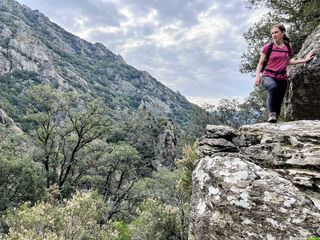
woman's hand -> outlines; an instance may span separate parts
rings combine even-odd
[[[256,86],[260,86],[261,84],[261,80],[260,76],[258,77],[256,77],[255,84]]]
[[[314,57],[314,53],[315,52],[311,51],[306,55],[305,60],[306,63],[310,62],[313,58]]]

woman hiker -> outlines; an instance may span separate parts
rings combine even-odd
[[[286,92],[288,76],[287,73],[287,66],[289,65],[300,64],[308,62],[313,58],[313,52],[308,53],[305,59],[300,60],[296,60],[290,59],[293,55],[293,51],[291,47],[289,38],[285,34],[286,30],[283,24],[278,24],[271,27],[271,32],[273,43],[266,44],[263,48],[261,54],[256,70],[256,79],[255,83],[258,87],[261,83],[267,89],[268,93],[268,107],[269,115],[268,122],[272,123],[276,123],[281,109],[281,105]],[[260,74],[262,71],[262,78],[260,78]]]

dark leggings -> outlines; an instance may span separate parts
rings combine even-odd
[[[280,115],[281,107],[286,91],[287,85],[287,80],[277,80],[273,78],[269,77],[264,77],[263,84],[263,86],[267,89],[268,93],[268,108],[269,112],[276,112],[277,116],[279,116]]]

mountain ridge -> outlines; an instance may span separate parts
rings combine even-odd
[[[76,36],[54,23],[38,10],[34,10],[13,0],[5,0],[0,2],[0,76],[20,71],[25,72],[36,73],[39,83],[49,84],[63,90],[72,89],[89,94],[93,97],[103,97],[108,108],[117,111],[135,111],[139,109],[146,109],[155,115],[162,115],[173,119],[177,122],[183,124],[189,120],[189,116],[193,105],[181,94],[170,89],[158,81],[147,72],[138,70],[127,64],[121,56],[113,53],[101,43],[91,43]],[[25,78],[23,92],[27,84],[36,84]],[[7,113],[9,109],[4,109]]]

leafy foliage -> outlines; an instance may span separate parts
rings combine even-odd
[[[187,138],[185,138],[189,140],[186,142],[191,142],[200,137],[205,135],[205,130],[206,126],[210,124],[217,125],[225,125],[237,128],[243,125],[249,124],[253,124],[258,122],[262,122],[266,120],[266,114],[265,116],[267,94],[262,87],[258,88],[255,88],[246,99],[242,102],[235,98],[231,99],[221,99],[217,106],[210,105],[206,105],[202,108],[197,108],[192,114],[192,120],[190,123],[190,132]]]
[[[49,203],[40,203],[31,208],[28,204],[21,205],[17,210],[11,211],[6,218],[10,230],[6,238],[7,240],[14,239],[55,239],[59,240],[64,239],[118,239],[119,232],[116,230],[116,226],[100,225],[99,222],[102,216],[106,210],[106,206],[103,200],[99,195],[91,193],[79,193],[79,192],[74,195],[72,199],[66,201],[60,205],[56,205]]]
[[[171,206],[163,204],[162,202],[154,199],[147,199],[141,206],[139,210],[139,217],[134,221],[130,224],[131,238],[133,240],[144,239],[167,240],[176,240],[180,239],[180,227],[178,219],[178,209]]]
[[[177,164],[183,172],[178,182],[178,188],[179,188],[183,191],[190,197],[191,197],[192,189],[192,174],[196,166],[199,159],[199,157],[196,151],[198,147],[198,142],[196,142],[191,146],[185,146],[183,150],[183,154],[182,159],[177,160]]]
[[[213,124],[232,126],[231,127],[237,128],[243,125],[249,124],[253,124],[258,122],[262,122],[266,120],[266,114],[265,116],[267,94],[262,87],[254,89],[242,104],[237,98],[229,99],[221,99],[216,109],[211,112]]]
[[[210,114],[211,108],[213,108],[213,106],[207,105],[203,107],[195,106],[193,106],[191,114],[191,120],[189,123],[188,130],[187,130],[185,138],[186,138],[186,142],[184,142],[184,145],[194,142],[197,139],[205,135],[205,129],[208,124],[213,124],[214,120]]]
[[[0,77],[0,108],[2,109],[12,117],[15,122],[19,122],[23,125],[27,125],[26,119],[21,118],[26,114],[27,105],[28,107],[28,101],[27,97],[22,92],[31,85],[39,83],[39,79],[37,74],[33,72],[21,70],[16,70],[11,73],[1,74]]]
[[[16,207],[20,204],[27,201],[33,204],[38,200],[46,197],[44,177],[42,173],[41,168],[37,163],[33,162],[30,156],[30,152],[32,152],[28,145],[30,140],[25,137],[21,132],[16,132],[9,128],[1,126],[0,129],[0,135],[1,139],[0,144],[0,213],[9,208]]]
[[[120,143],[108,145],[101,145],[102,148],[99,151],[101,155],[93,162],[86,174],[81,180],[79,184],[80,186],[90,188],[97,189],[104,199],[108,204],[108,208],[104,217],[104,221],[108,221],[113,218],[119,218],[124,219],[124,215],[130,214],[130,209],[128,209],[128,205],[135,200],[136,196],[132,195],[132,188],[138,179],[140,178],[139,171],[141,159],[136,149],[121,141]]]
[[[153,173],[152,177],[144,178],[138,181],[134,188],[136,194],[140,193],[140,200],[141,202],[146,199],[152,199],[158,201],[162,203],[164,207],[169,208],[175,209],[177,216],[177,220],[176,220],[179,225],[179,229],[180,239],[187,239],[188,232],[189,212],[190,211],[189,206],[190,197],[191,195],[182,188],[180,184],[180,179],[182,179],[184,174],[183,170],[179,168],[173,171],[169,171],[168,169],[164,168],[160,168],[155,172]],[[139,217],[141,213],[139,210],[138,217]]]
[[[141,176],[150,176],[155,169],[152,163],[157,157],[158,153],[157,146],[159,142],[159,136],[164,133],[169,124],[170,120],[164,117],[159,117],[152,115],[148,110],[142,110],[130,116],[126,115],[122,117],[126,120],[119,120],[120,124],[116,127],[113,130],[109,140],[113,142],[124,141],[128,143],[138,151],[141,157],[141,160],[139,168],[139,172]],[[179,131],[178,127],[172,126],[174,134],[179,136]]]
[[[63,93],[43,85],[32,87],[28,93],[34,105],[30,106],[28,118],[34,122],[36,127],[32,135],[36,138],[36,145],[38,150],[34,157],[36,161],[42,164],[46,174],[47,182],[47,187],[57,184],[61,190],[66,190],[65,194],[68,194],[68,186],[73,187],[85,173],[93,159],[86,159],[86,151],[92,151],[89,147],[94,141],[102,137],[108,132],[109,124],[103,104],[99,99],[86,101],[88,100],[73,92]]]
[[[157,118],[156,118],[149,112],[145,111],[141,111],[134,117],[130,121],[126,122],[124,127],[124,131],[127,132],[126,140],[131,144],[140,152],[141,156],[145,161],[146,167],[152,168],[151,163],[155,156],[155,147],[157,140],[158,135],[163,131],[163,127]]]

